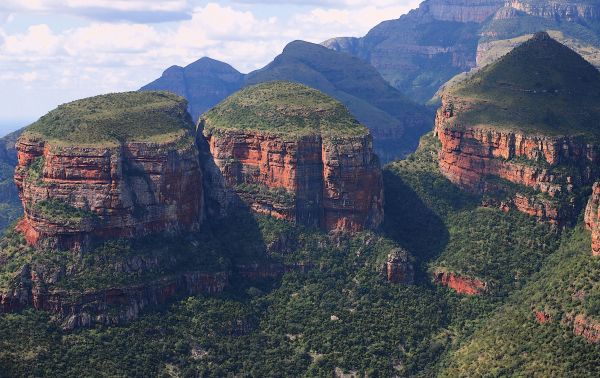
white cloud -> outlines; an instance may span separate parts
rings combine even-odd
[[[45,56],[55,54],[59,51],[60,41],[61,38],[53,33],[49,26],[45,24],[36,25],[30,26],[25,34],[9,35],[4,37],[3,50],[4,54],[20,56],[24,54],[33,54],[32,57],[39,56]]]
[[[66,14],[106,21],[121,21],[146,22],[150,23],[181,20],[188,19],[191,6],[188,0],[3,0],[0,4],[0,11],[24,13],[24,12],[48,14],[52,13],[59,14]]]
[[[316,6],[299,6],[292,16],[260,15],[251,6],[232,3],[227,6],[214,2],[190,8],[190,1],[110,0],[2,0],[0,8],[13,12],[16,8],[39,12],[53,12],[65,10],[101,8],[105,11],[131,14],[148,10],[155,12],[189,12],[189,18],[170,24],[158,25],[136,22],[117,21],[113,18],[105,22],[96,14],[95,20],[73,28],[55,27],[48,16],[48,24],[32,25],[20,32],[10,31],[0,23],[0,85],[4,89],[0,94],[0,114],[6,118],[22,118],[17,112],[27,112],[30,118],[39,116],[60,103],[95,94],[136,89],[159,76],[163,70],[174,64],[185,65],[205,55],[224,61],[245,72],[260,68],[269,62],[292,40],[301,39],[317,43],[332,37],[348,35],[361,36],[382,20],[396,18],[408,10],[407,5],[417,2],[405,1],[374,0],[368,3],[356,0],[320,1]]]

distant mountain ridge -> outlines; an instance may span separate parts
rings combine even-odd
[[[161,77],[141,88],[142,91],[161,90],[165,90],[170,91],[186,98],[189,102],[189,110],[195,122],[202,113],[215,105],[229,95],[242,87],[244,79],[244,75],[228,64],[206,57],[204,57],[184,67],[172,66],[164,71]]]
[[[197,120],[199,115],[208,110],[242,87],[269,81],[283,80],[304,84],[324,92],[342,102],[354,115],[359,121],[372,130],[376,152],[384,162],[405,156],[416,148],[420,136],[431,129],[433,118],[431,112],[426,108],[411,101],[387,83],[373,67],[361,60],[347,54],[335,52],[317,44],[301,41],[294,41],[287,45],[281,54],[265,67],[245,75],[240,73],[227,64],[204,57],[184,68],[174,66],[165,71],[161,78],[141,88],[141,90],[167,90],[188,98],[191,115]]]
[[[423,102],[429,100],[439,87],[458,73],[467,71],[482,63],[489,63],[491,57],[498,58],[523,40],[509,42],[505,40],[531,35],[540,30],[552,31],[563,34],[559,41],[568,45],[596,65],[600,66],[600,44],[599,37],[600,1],[587,1],[481,0],[477,1],[459,0],[425,0],[418,8],[395,20],[385,21],[373,28],[363,38],[332,38],[322,43],[325,47],[357,56],[373,65],[388,82],[411,98]]]

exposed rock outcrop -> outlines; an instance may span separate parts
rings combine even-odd
[[[195,140],[192,134],[193,126],[186,111],[186,104],[183,99],[170,95],[167,109],[159,109],[177,126],[167,134],[144,140],[145,136],[122,141],[93,144],[81,144],[66,142],[36,131],[35,127],[23,135],[17,143],[18,165],[14,176],[24,207],[25,215],[18,228],[32,245],[50,241],[59,247],[70,248],[87,246],[94,237],[99,239],[140,236],[166,231],[193,230],[199,227],[202,216],[202,177]],[[147,111],[145,107],[153,105],[151,99],[149,104],[138,105],[139,111]],[[153,94],[132,94],[120,95],[141,96],[156,96]],[[60,112],[60,108],[46,117],[53,117]],[[127,112],[134,112],[136,108],[129,108]],[[108,95],[104,100],[108,103],[110,99]],[[80,100],[79,106],[87,100]]]
[[[508,6],[532,16],[540,17],[552,20],[557,20],[571,22],[577,22],[596,21],[600,19],[600,4],[587,1],[561,1],[555,0],[543,1],[521,0],[511,0],[506,3]]]
[[[571,313],[566,315],[565,319],[568,324],[571,324],[573,333],[578,336],[582,336],[588,341],[592,343],[600,343],[600,322],[587,316],[584,314],[575,314]]]
[[[480,295],[486,292],[487,287],[486,283],[478,279],[461,275],[453,272],[439,271],[434,273],[434,281],[455,291],[460,294],[473,295]]]
[[[412,284],[414,281],[414,270],[412,265],[408,259],[408,253],[404,250],[398,249],[391,252],[388,256],[383,269],[388,282],[393,283],[397,283]]]
[[[354,120],[344,119],[348,114],[341,104],[310,88],[297,84],[275,82],[251,87],[233,96],[206,115],[201,124],[215,163],[223,176],[227,187],[232,190],[256,212],[306,225],[320,227],[327,230],[360,231],[364,229],[377,227],[382,220],[382,178],[377,157],[373,154],[371,135]],[[257,113],[256,125],[266,125],[264,130],[246,128],[243,120],[228,117],[229,110],[245,106],[246,115]],[[337,119],[331,119],[330,130],[303,130],[303,126],[291,126],[291,122],[305,122],[328,123],[332,111],[328,106],[333,106]],[[290,120],[284,122],[286,128],[291,127],[289,131],[277,132],[279,119],[261,119],[266,113],[291,111]],[[263,98],[274,93],[291,101],[285,110],[274,103],[263,102]],[[348,135],[332,135],[335,129],[335,122],[352,122],[354,131],[348,130]],[[321,98],[315,105],[318,109],[305,109],[312,95]],[[245,101],[253,101],[257,98],[261,100],[251,105],[245,105]]]
[[[481,23],[487,19],[497,11],[501,7],[504,2],[503,0],[431,0],[422,2],[418,10],[431,16],[436,20],[460,22],[464,23],[471,22]]]
[[[110,326],[121,325],[136,319],[144,309],[166,303],[184,295],[213,294],[222,292],[228,282],[229,274],[225,272],[188,272],[178,275],[163,277],[154,281],[128,286],[86,291],[85,293],[71,293],[65,290],[52,288],[50,282],[37,272],[31,270],[28,266],[24,266],[18,281],[18,286],[4,293],[0,293],[0,313],[15,312],[27,307],[50,312],[64,329],[72,330],[78,328],[100,325]]]
[[[587,229],[591,231],[591,236],[592,240],[591,244],[592,256],[600,256],[600,181],[593,184],[592,194],[589,199],[585,210],[585,214],[584,218]]]

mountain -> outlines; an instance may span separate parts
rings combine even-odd
[[[501,56],[539,30],[547,30],[561,42],[573,48],[596,66],[600,65],[600,46],[598,22],[600,3],[596,1],[522,1],[484,0],[478,1],[456,0],[425,0],[418,8],[395,20],[386,21],[378,25],[362,38],[333,38],[322,44],[336,51],[346,52],[361,58],[374,66],[388,82],[411,98],[423,102],[429,100],[440,86],[457,74],[488,63]]]
[[[600,216],[599,73],[585,59],[543,31],[521,41],[513,51],[445,86],[433,131],[424,135],[414,153],[381,169],[372,148],[369,130],[339,101],[307,85],[275,80],[243,88],[205,113],[194,128],[185,99],[168,92],[132,92],[93,97],[60,106],[29,127],[16,142],[17,161],[9,147],[7,156],[18,166],[14,175],[26,215],[0,237],[0,365],[5,376],[170,376],[343,377],[600,376]],[[484,0],[469,13],[453,0],[437,16],[473,20],[486,16]],[[273,70],[302,67],[298,56]],[[575,19],[572,7],[567,22]]]
[[[164,71],[161,77],[154,81],[142,87],[141,91],[166,90],[181,96],[187,99],[189,103],[189,111],[195,122],[201,114],[221,101],[234,92],[240,89],[243,85],[244,75],[239,72],[229,65],[225,63],[205,57],[192,63],[185,67],[173,66]]]
[[[582,204],[582,196],[600,175],[598,155],[594,152],[599,148],[600,126],[599,122],[600,76],[598,70],[576,53],[553,39],[546,32],[540,32],[505,56],[446,89],[442,97],[442,107],[438,110],[435,131],[442,145],[440,155],[440,170],[453,182],[472,191],[490,193],[489,203],[505,208],[514,208],[560,224],[573,220]]]
[[[256,84],[268,81],[281,80],[296,82],[310,86],[331,96],[344,104],[358,120],[369,128],[373,135],[375,151],[383,162],[404,156],[416,148],[420,136],[431,128],[432,118],[428,109],[411,101],[384,81],[374,68],[358,59],[345,54],[337,53],[318,45],[301,41],[296,41],[287,45],[282,53],[264,68],[250,73],[244,77],[244,86]],[[195,80],[187,79],[180,75],[178,80],[166,80],[168,69],[162,78],[142,89],[160,89],[173,91],[189,99],[193,116],[217,104],[217,97],[206,97],[205,93],[212,93],[216,90],[201,85]],[[232,86],[230,94],[240,88]],[[211,72],[208,77],[215,76]],[[221,87],[221,82],[216,83]]]
[[[378,227],[383,218],[383,193],[379,160],[373,153],[373,143],[369,130],[358,122],[341,103],[319,91],[297,83],[272,81],[244,88],[203,115],[199,124],[207,141],[215,163],[228,186],[254,211],[325,230],[354,232]]]
[[[283,80],[301,83],[322,91],[342,102],[360,122],[369,127],[373,135],[376,154],[385,162],[401,157],[414,150],[417,146],[419,137],[430,129],[431,120],[427,109],[412,102],[384,81],[374,68],[357,59],[346,54],[336,53],[321,46],[303,41],[296,41],[287,45],[281,54],[265,67],[246,76],[246,85],[275,80]]]

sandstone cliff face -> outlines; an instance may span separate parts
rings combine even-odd
[[[414,272],[412,264],[408,260],[408,253],[402,249],[398,249],[391,252],[388,256],[383,268],[384,274],[388,282],[398,284],[396,283],[412,284],[414,281]]]
[[[56,245],[65,248],[83,247],[93,238],[112,238],[140,236],[163,231],[192,230],[199,226],[202,214],[202,180],[197,149],[191,136],[184,135],[173,141],[162,144],[156,143],[128,143],[112,147],[74,147],[56,145],[25,135],[19,139],[17,147],[19,161],[15,174],[15,179],[25,211],[25,216],[18,226],[30,244],[35,245],[43,241],[53,240]]]
[[[572,193],[574,189],[592,184],[599,174],[596,166],[600,159],[599,146],[590,144],[580,137],[529,135],[511,131],[497,130],[490,127],[462,125],[456,124],[455,116],[469,105],[459,99],[444,95],[442,107],[437,112],[435,132],[442,145],[439,154],[439,166],[442,173],[452,182],[468,190],[481,193],[500,190],[504,185],[493,178],[498,178],[546,195],[542,197],[518,192],[499,206],[506,209],[513,208],[554,223],[562,223],[572,215],[571,203],[561,207],[558,199]]]
[[[460,294],[473,295],[480,295],[484,293],[487,287],[486,283],[478,279],[460,275],[456,273],[443,271],[439,271],[434,274],[434,281],[455,291]]]
[[[593,256],[600,256],[600,181],[593,184],[592,194],[589,199],[586,207],[584,221],[585,219],[586,228],[591,231],[592,243],[591,247]]]
[[[378,161],[372,152],[371,136],[329,139],[314,135],[293,139],[257,132],[228,130],[214,134],[207,133],[206,138],[216,165],[219,169],[227,186],[232,189],[256,212],[305,225],[321,227],[327,230],[358,231],[376,227],[381,223],[383,214],[382,205],[383,198],[382,179]]]

